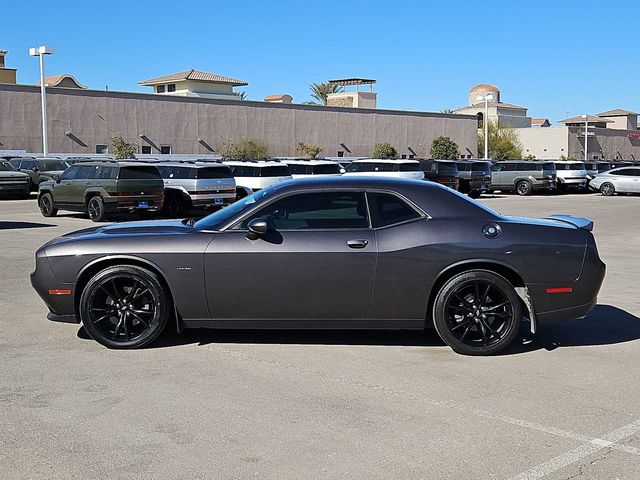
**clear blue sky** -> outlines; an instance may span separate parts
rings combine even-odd
[[[190,68],[222,74],[247,81],[247,98],[259,100],[268,94],[290,93],[296,103],[310,100],[308,84],[334,78],[358,76],[377,79],[378,105],[382,108],[435,111],[465,105],[469,88],[478,83],[494,83],[502,89],[502,101],[528,106],[530,115],[558,121],[568,114],[595,113],[613,108],[640,110],[639,6],[637,1],[458,1],[290,1],[216,1],[196,0],[181,2],[108,0],[100,2],[67,0],[63,2],[8,2],[3,9],[0,48],[8,49],[7,66],[18,68],[18,83],[38,82],[38,61],[27,54],[28,47],[46,44],[56,48],[56,54],[47,58],[47,74],[71,73],[90,88],[129,91],[149,91],[137,85],[137,81]]]

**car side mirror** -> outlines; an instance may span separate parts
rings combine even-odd
[[[37,167],[33,167],[32,170],[34,172],[38,172],[38,168]]]
[[[255,218],[248,223],[247,227],[249,231],[246,236],[251,240],[255,240],[262,236],[266,234],[269,229],[269,224],[266,218]]]
[[[340,173],[342,174],[346,173],[346,169],[344,168],[340,168]]]
[[[57,174],[53,176],[53,178],[56,183],[60,183],[61,179],[59,174],[58,176]]]

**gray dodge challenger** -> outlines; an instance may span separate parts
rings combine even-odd
[[[51,240],[36,251],[36,267],[31,276],[32,285],[50,309],[49,320],[81,323],[92,338],[110,348],[138,348],[153,342],[168,325],[177,328],[290,329],[391,329],[422,330],[433,325],[441,338],[456,352],[471,355],[497,354],[515,340],[523,323],[534,333],[540,325],[587,316],[594,305],[605,274],[605,266],[599,257],[590,220],[559,214],[542,219],[517,218],[502,215],[450,189],[428,181],[385,178],[335,177],[286,181],[257,192],[197,221],[193,219],[122,223],[84,229]]]

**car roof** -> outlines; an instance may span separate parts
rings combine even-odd
[[[529,163],[534,164],[553,163],[557,163],[556,161],[552,160],[527,160],[521,159],[523,160],[501,160],[494,162],[497,163]]]
[[[294,159],[281,159],[280,162],[287,164],[292,164],[313,165],[334,165],[338,163],[338,162],[332,160],[318,159],[311,159],[298,158]]]
[[[154,164],[148,162],[132,161],[125,161],[103,160],[91,160],[89,161],[84,161],[75,163],[74,166],[94,166],[98,165],[105,166],[123,167],[140,166],[154,166]]]
[[[282,166],[286,166],[286,164],[280,161],[274,160],[257,160],[253,161],[241,160],[224,160],[223,162],[224,164],[238,166],[243,165],[257,167],[263,168],[261,167]]]
[[[149,162],[150,164],[158,166],[171,166],[193,168],[228,168],[228,166],[220,162],[193,162],[171,161]]]
[[[553,163],[570,164],[581,163],[585,163],[584,161],[578,160],[553,160]]]

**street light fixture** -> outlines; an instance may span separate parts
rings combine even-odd
[[[44,55],[54,54],[53,48],[46,46],[39,46],[41,47],[29,48],[29,56],[36,56],[40,57],[40,76],[41,94],[42,116],[43,151],[44,157],[48,156],[47,122],[47,113],[46,92],[44,70]]]
[[[584,161],[587,162],[588,160],[588,115],[584,114],[580,116],[585,120],[585,126],[584,135],[585,139],[584,144]]]
[[[476,95],[476,100],[480,101],[484,100],[485,106],[485,110],[483,122],[484,130],[484,159],[487,160],[488,158],[488,102],[494,98],[492,94],[488,94],[483,96],[481,95]]]

